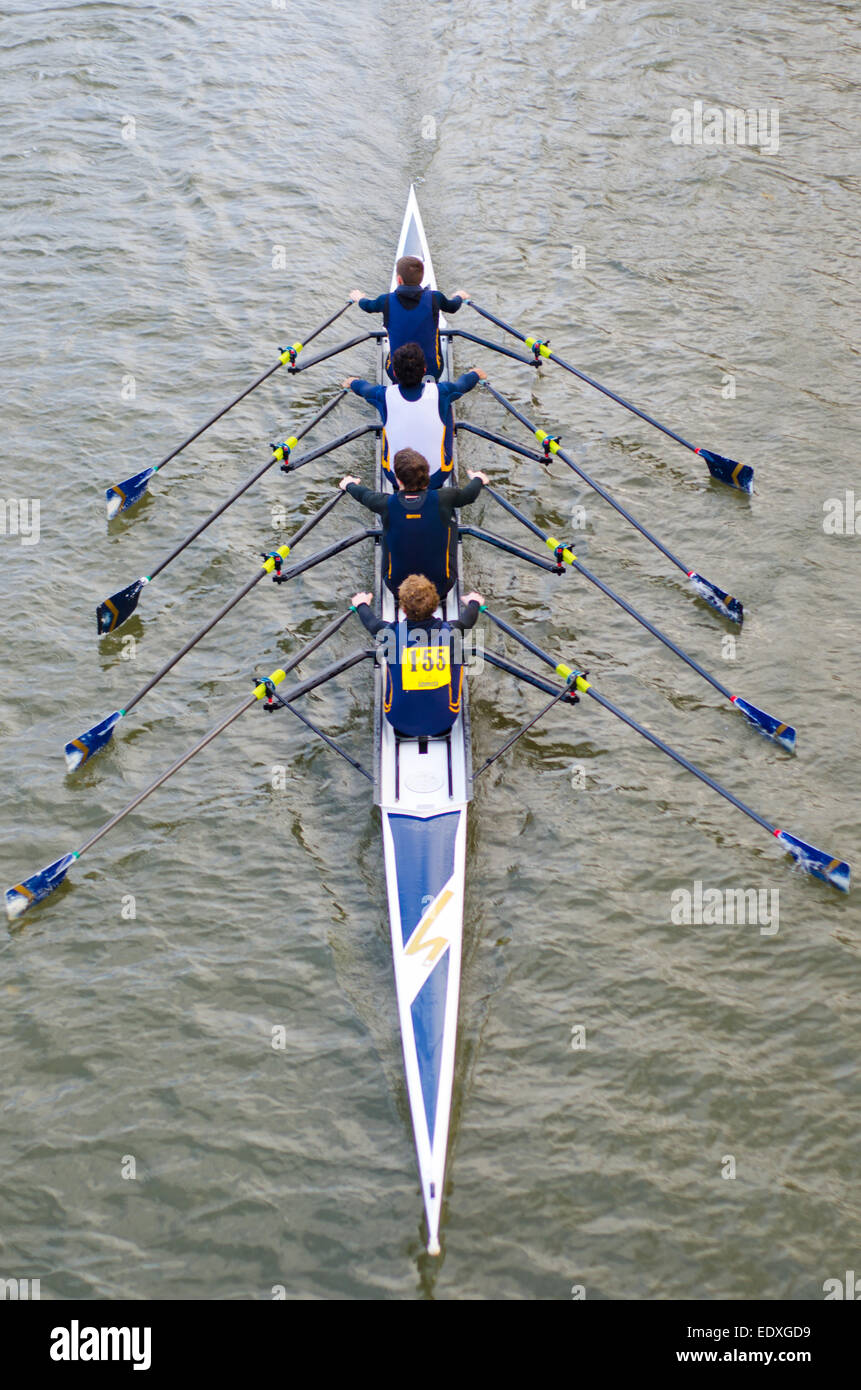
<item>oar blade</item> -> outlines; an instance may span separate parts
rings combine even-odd
[[[775,835],[786,847],[788,851],[803,868],[812,875],[844,892],[848,892],[850,887],[850,867],[848,863],[836,859],[827,853],[782,830],[777,830]]]
[[[101,750],[112,738],[114,728],[122,717],[123,712],[117,709],[105,719],[65,744],[64,749],[67,771],[71,773]]]
[[[116,630],[137,609],[139,593],[147,582],[145,578],[141,578],[110,596],[97,606],[97,626],[99,635],[106,635]]]
[[[692,571],[687,575],[698,595],[714,609],[724,617],[740,625],[743,623],[744,610],[741,601],[725,592],[702,576]]]
[[[13,921],[23,914],[26,910],[53,893],[63,882],[69,869],[78,857],[74,852],[64,856],[17,885],[5,891],[5,904],[8,921]]]
[[[700,447],[695,452],[702,457],[712,478],[752,495],[753,489],[754,471],[752,467]]]
[[[796,729],[739,697],[734,695],[733,702],[752,726],[777,742],[788,751],[794,751],[797,737]]]
[[[120,483],[109,488],[105,491],[107,519],[111,520],[121,512],[126,510],[136,503],[146,492],[149,480],[158,470],[154,467],[149,467]]]

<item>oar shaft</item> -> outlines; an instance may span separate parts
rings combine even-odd
[[[303,338],[302,346],[305,347],[341,316],[347,309],[351,307],[352,300],[347,300],[343,305],[321,324],[310,333]]]
[[[540,355],[553,361],[573,375],[611,399],[693,452],[698,452],[697,448],[674,431],[659,422],[616,393],[562,359],[554,352],[547,349]],[[471,307],[482,316],[524,343],[530,343],[530,338],[509,324],[478,305],[474,301],[469,300]]]
[[[587,681],[578,681],[577,688],[588,695],[678,764],[690,772],[755,822],[772,834],[777,834],[776,827],[684,756],[651,732],[602,695]],[[554,658],[497,615],[484,608],[486,615],[499,627],[541,660],[558,672],[559,665]]]
[[[776,827],[743,802],[725,787],[695,765],[683,755],[645,728],[597,691],[590,685],[586,693],[619,719],[665,754],[700,780],[750,818],[772,834],[777,834]]]
[[[229,497],[215,509],[166,556],[150,571],[148,578],[152,580],[160,573],[189,545],[236,501],[273,467],[277,460],[274,456],[268,460]],[[327,402],[314,418],[297,431],[295,437],[297,441],[310,432],[343,398],[346,392],[341,390]]]
[[[631,525],[665,556],[668,560],[689,578],[693,571],[686,565],[604,488],[561,449],[557,446],[552,452],[551,456],[560,458],[568,467],[599,495]],[[537,428],[486,380],[483,384],[497,401],[535,435]],[[528,455],[544,462],[549,462],[549,457],[537,454],[530,450]]]
[[[667,636],[621,596],[608,586],[569,552],[564,560],[575,570],[648,631],[727,699],[732,700],[732,692],[671,639]],[[547,544],[550,538],[545,532],[491,486],[485,485],[484,490],[502,507]]]
[[[269,573],[262,568],[223,605],[219,611],[188,640],[150,680],[146,682],[124,706],[124,716],[157,685],[179,662],[190,651]],[[325,504],[296,534],[288,543],[290,550],[329,511],[335,506],[344,494],[339,490],[335,497]],[[293,571],[286,571],[290,576],[303,570],[297,565]],[[329,557],[327,551],[323,557],[310,557],[314,561]]]
[[[483,610],[489,619],[521,645],[556,671],[559,664],[547,653],[523,634],[500,617],[485,607]]]
[[[536,688],[548,694],[560,694],[560,688],[536,675],[531,671],[508,657],[485,648],[483,655],[483,659],[499,669]],[[563,686],[562,693],[567,693]]]
[[[78,850],[75,857],[79,858],[224,731],[261,698],[256,687],[254,693],[241,703],[163,773],[139,793],[120,811],[94,833]],[[344,670],[375,654],[374,651],[362,650],[329,666],[295,687],[282,698],[287,702],[297,699]],[[347,620],[352,610],[348,609],[331,623],[286,666],[274,678],[280,681],[289,670],[313,651]]]
[[[475,538],[538,567],[555,574],[559,573],[559,566],[505,539],[476,526],[466,525],[460,525],[458,529],[460,535]]]
[[[553,352],[549,354],[550,359],[562,367],[570,373],[625,408],[630,412],[694,453],[698,452],[696,447],[673,430],[658,421],[610,389],[576,368]]]
[[[129,802],[125,807],[95,832],[80,848],[77,853],[78,859],[100,840],[148,797],[209,744],[256,702],[256,695],[252,695],[236,708],[213,729],[208,732],[194,747],[187,752],[154,781]]]
[[[158,462],[154,467],[159,470],[197,439],[213,425],[256,389],[273,374],[281,368],[283,364],[279,361],[260,375],[254,382],[239,394],[225,406],[214,414],[210,418],[179,445]]]

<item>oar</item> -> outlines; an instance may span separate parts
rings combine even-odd
[[[800,865],[813,876],[843,891],[849,891],[850,869],[849,864],[776,827],[684,756],[637,722],[595,689],[583,674],[556,660],[516,629],[485,607],[483,611],[497,626],[550,667],[575,690],[589,696],[661,751],[720,795],[779,840]]]
[[[348,301],[306,337],[303,342],[296,342],[286,349],[282,349],[278,361],[258,377],[255,381],[215,414],[171,452],[157,463],[106,489],[106,507],[108,520],[131,507],[144,495],[150,479],[167,463],[173,459],[241,401],[283,366],[295,364],[298,355],[308,343],[314,339],[349,308],[352,301]]]
[[[291,450],[342,398],[345,392],[341,390],[313,420],[280,445],[272,445],[272,456],[186,536],[145,575],[140,577],[109,596],[97,606],[97,632],[102,636],[115,632],[137,608],[142,590],[160,574],[196,539],[241,496],[278,463],[282,461],[286,471],[291,471],[344,445],[359,437],[354,430],[289,463]]]
[[[544,531],[491,486],[485,485],[484,490],[506,511],[517,519],[531,532],[543,541],[556,557],[558,563],[568,564],[638,622],[738,709],[755,729],[778,742],[789,751],[793,751],[796,743],[796,729],[734,694],[717,678],[710,673],[636,609],[583,565],[572,550]]]
[[[240,588],[207,623],[202,626],[124,706],[67,743],[64,748],[67,771],[72,772],[97,753],[110,741],[117,725],[178,663],[192,649],[263,579],[270,574],[277,583],[287,582],[337,554],[377,534],[376,528],[364,528],[352,533],[286,570],[282,570],[282,561],[311,527],[333,508],[343,493],[339,490],[338,495],[325,504],[288,543],[265,557],[263,564],[253,577]]]
[[[508,411],[531,431],[544,448],[544,456],[517,448],[516,451],[547,463],[551,454],[557,456],[669,560],[677,568],[687,577],[698,596],[725,618],[739,624],[743,622],[743,606],[740,600],[730,595],[681,561],[671,550],[643,525],[619,502],[560,448],[558,439],[537,428],[500,393],[485,380],[482,384]],[[482,433],[475,427],[466,424],[462,427],[474,433]],[[492,437],[496,443],[502,442],[506,448],[510,441]]]
[[[656,420],[611,390],[582,372],[550,350],[549,341],[527,336],[470,299],[466,300],[479,314],[524,343],[531,350],[536,361],[540,358],[551,360],[571,374],[597,390],[703,459],[711,476],[720,482],[748,493],[752,493],[754,472],[752,467],[723,456],[705,448],[695,446],[671,429]]]
[[[258,701],[270,696],[271,690],[283,681],[287,672],[321,642],[322,633],[285,667],[274,672],[265,680],[256,685],[251,695],[222,720],[193,747],[100,828],[78,849],[66,854],[5,892],[6,917],[11,921],[55,891],[62,883],[72,865],[150,795],[201,751]],[[372,651],[362,650],[325,668],[315,676],[292,688],[285,698],[289,703],[366,658],[376,654]],[[339,618],[338,627],[350,614],[350,609]]]

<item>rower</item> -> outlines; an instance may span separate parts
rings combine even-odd
[[[402,738],[429,738],[445,736],[452,728],[461,710],[463,672],[462,633],[474,626],[484,601],[480,593],[472,592],[463,597],[464,609],[462,619],[446,619],[433,616],[440,603],[440,596],[433,584],[422,574],[409,574],[401,583],[398,593],[398,603],[405,616],[403,621],[387,622],[377,617],[370,606],[374,596],[370,593],[356,593],[350,602],[366,629],[375,637],[385,659],[385,689],[383,707],[387,719]]]
[[[376,492],[362,484],[359,479],[348,475],[338,485],[362,505],[381,516],[383,536],[383,576],[388,587],[396,594],[407,577],[417,573],[424,575],[441,595],[447,594],[456,579],[457,528],[453,515],[455,509],[475,501],[488,478],[483,472],[467,470],[471,481],[464,487],[440,487],[436,477],[430,479],[428,461],[414,449],[402,449],[394,457],[395,494]]]
[[[365,312],[382,314],[390,345],[390,355],[386,363],[387,374],[393,379],[392,356],[399,347],[408,342],[417,342],[422,349],[431,375],[436,379],[442,374],[444,363],[439,337],[439,312],[456,313],[469,295],[460,289],[451,300],[440,291],[422,286],[424,263],[419,257],[405,255],[398,259],[396,266],[396,289],[372,299],[364,296],[358,289],[352,291],[350,297]]]
[[[343,385],[375,406],[383,423],[383,467],[389,480],[394,484],[391,472],[391,461],[402,448],[414,448],[428,460],[438,460],[441,473],[437,486],[441,485],[452,466],[453,415],[451,409],[453,402],[475,387],[487,374],[476,367],[450,383],[425,380],[426,365],[425,356],[419,343],[408,343],[398,348],[392,359],[396,383],[389,386],[377,385],[356,377],[344,379]]]

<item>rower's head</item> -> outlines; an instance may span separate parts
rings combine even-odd
[[[426,364],[423,351],[418,343],[405,343],[392,354],[391,365],[393,374],[398,385],[409,388],[416,387],[420,385],[426,372]]]
[[[421,259],[414,256],[407,255],[399,258],[396,264],[396,275],[398,284],[409,286],[420,286],[424,275],[424,265]]]
[[[398,591],[398,601],[409,622],[426,622],[433,614],[440,602],[440,597],[434,584],[424,576],[415,574],[409,576],[402,581]]]
[[[393,470],[402,490],[407,493],[416,493],[426,491],[428,487],[430,472],[429,465],[425,457],[415,450],[408,448],[403,448],[394,454],[393,465]]]

